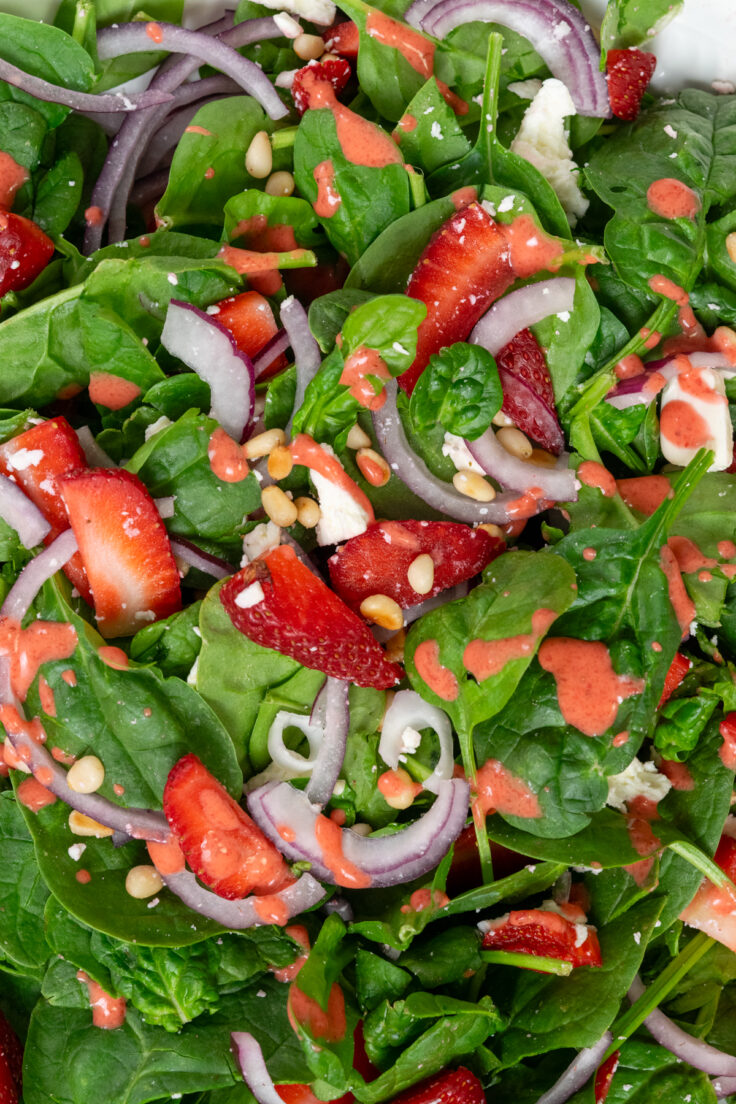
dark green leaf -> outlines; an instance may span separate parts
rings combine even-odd
[[[50,950],[43,932],[43,912],[48,893],[36,862],[33,844],[20,809],[12,792],[0,793],[0,837],[3,860],[0,866],[0,968],[11,968],[40,979]]]
[[[411,411],[415,426],[421,430],[440,424],[446,430],[463,438],[476,439],[486,431],[503,403],[503,392],[495,360],[484,347],[459,342],[431,356],[427,367],[420,377],[411,397]]]

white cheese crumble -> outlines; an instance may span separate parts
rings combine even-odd
[[[451,460],[457,471],[471,471],[485,475],[484,470],[475,460],[462,437],[446,432],[444,438],[444,442],[442,446],[442,454]]]
[[[704,447],[712,449],[715,455],[709,471],[722,471],[729,467],[733,458],[733,428],[725,395],[724,373],[701,367],[698,371],[699,382],[715,394],[711,401],[684,389],[678,375],[667,383],[662,391],[661,410],[662,420],[668,403],[676,402],[687,405],[696,417],[702,418],[708,426],[710,436],[707,442],[703,442]],[[685,467],[698,451],[699,445],[692,448],[681,445],[669,439],[662,430],[661,420],[660,435],[660,444],[665,459],[675,465]]]
[[[281,529],[275,523],[269,520],[254,527],[243,539],[243,555],[240,566],[245,566],[260,555],[280,545]]]
[[[316,471],[311,470],[310,477],[318,497],[321,515],[316,527],[317,542],[321,546],[338,543],[365,532],[369,519],[367,512],[356,501],[350,493]]]
[[[248,586],[243,589],[234,599],[235,605],[242,609],[248,609],[258,604],[264,600],[265,596],[261,584],[256,580]]]
[[[336,17],[336,7],[332,0],[261,0],[262,5],[272,10],[284,11],[303,18],[308,21],[321,25],[327,26],[334,22]]]
[[[21,448],[11,456],[7,458],[7,465],[11,470],[22,471],[38,465],[44,459],[44,453],[42,449],[31,449]]]
[[[608,778],[609,790],[607,804],[625,813],[628,803],[636,797],[641,796],[657,803],[664,798],[671,788],[671,782],[659,772],[653,762],[643,762],[635,757],[624,771]]]

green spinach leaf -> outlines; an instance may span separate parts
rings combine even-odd
[[[503,402],[503,391],[494,358],[484,347],[459,342],[431,356],[427,367],[420,377],[411,398],[410,408],[415,426],[421,431],[440,423],[445,430],[464,438],[476,439],[487,430]]]

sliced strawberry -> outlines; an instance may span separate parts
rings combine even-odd
[[[353,60],[357,59],[359,48],[359,31],[357,25],[351,21],[345,21],[332,27],[323,34],[326,50],[339,56]]]
[[[4,210],[0,209],[0,297],[4,296],[7,292],[21,290],[31,284],[48,263],[54,252],[54,245],[50,238],[31,220]]]
[[[222,301],[218,304],[217,321],[227,328],[232,335],[238,347],[250,357],[255,358],[279,330],[271,307],[267,299],[257,291],[250,290]],[[263,380],[285,368],[288,362],[285,354],[280,354],[264,369],[259,378]]]
[[[17,483],[41,511],[52,527],[44,542],[48,544],[69,527],[69,521],[58,483],[59,478],[86,466],[87,462],[75,432],[64,417],[56,417],[34,426],[0,446],[0,471]],[[91,601],[89,585],[79,553],[75,553],[63,570],[86,601]]]
[[[485,1104],[486,1098],[481,1081],[466,1068],[460,1067],[455,1070],[445,1071],[428,1078],[393,1098],[392,1104]]]
[[[727,887],[720,888],[704,878],[691,902],[678,917],[686,924],[698,929],[720,942],[736,953],[736,893]],[[736,839],[723,834],[713,859],[732,881],[736,881]]]
[[[586,966],[600,966],[602,962],[596,929],[587,925],[587,935],[578,946],[578,925],[555,912],[542,909],[525,909],[510,912],[505,916],[493,921],[483,937],[483,948],[528,954],[532,956],[549,957],[572,963],[573,967]]]
[[[596,1072],[594,1083],[594,1096],[595,1104],[604,1104],[606,1099],[615,1073],[618,1067],[620,1058],[620,1051],[616,1050],[610,1057],[603,1062]]]
[[[333,587],[349,606],[357,610],[365,598],[373,594],[383,594],[392,598],[403,608],[408,608],[474,576],[506,548],[506,543],[483,530],[452,522],[407,520],[372,522],[364,533],[348,540],[330,559],[328,565]],[[434,581],[430,590],[420,593],[410,585],[407,574],[414,560],[421,555],[429,555],[434,563]]]
[[[17,1104],[20,1098],[22,1087],[22,1072],[23,1048],[18,1038],[2,1012],[0,1012],[0,1104]]]
[[[480,886],[483,882],[483,878],[478,850],[477,833],[472,823],[460,833],[454,844],[452,862],[447,881],[447,893],[453,898],[466,890]],[[490,842],[494,878],[501,879],[521,870],[532,860],[525,856],[493,841]]]
[[[472,203],[454,213],[432,237],[420,257],[408,283],[407,295],[426,303],[427,314],[418,331],[417,354],[412,364],[399,378],[399,384],[410,395],[430,356],[445,346],[464,340],[494,300],[506,291],[514,279],[509,246],[503,231],[479,204]]]
[[[325,61],[312,63],[298,70],[295,74],[291,89],[292,95],[297,112],[302,115],[310,108],[311,90],[316,82],[329,81],[337,95],[342,90],[349,80],[352,71],[350,66],[344,58],[329,58]],[[309,80],[305,83],[305,76],[309,74]]]
[[[692,661],[678,651],[675,655],[666,675],[662,694],[658,706],[659,709],[664,705],[683,681],[692,666]]]
[[[178,761],[169,773],[163,796],[164,812],[190,867],[202,881],[219,895],[228,899],[240,899],[251,893],[266,894],[278,892],[294,880],[281,854],[263,835],[247,814],[208,770],[196,755],[190,753]]]
[[[290,547],[281,545],[245,567],[224,585],[220,593],[221,600],[236,628],[257,643],[292,657],[308,668],[320,670],[329,676],[381,689],[392,687],[402,676],[402,669],[388,661],[366,624],[336,595],[302,563]]]
[[[564,448],[564,437],[556,412],[554,393],[551,379],[544,355],[536,339],[529,329],[523,329],[497,354],[496,361],[504,395],[502,410],[517,426],[533,440],[558,456]]]
[[[612,113],[617,117],[626,121],[632,121],[638,116],[642,98],[656,67],[656,57],[633,47],[628,49],[614,49],[607,52],[606,63],[609,97]]]
[[[60,487],[88,580],[99,630],[106,637],[131,635],[148,623],[168,616],[181,608],[180,580],[165,527],[151,496],[137,476],[121,469],[88,469],[60,478]]]

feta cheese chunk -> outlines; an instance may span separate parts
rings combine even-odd
[[[442,454],[451,460],[457,471],[469,471],[476,472],[482,475],[486,474],[480,465],[476,462],[462,437],[446,432],[444,436],[444,442],[442,448]]]
[[[242,567],[249,563],[260,555],[278,546],[281,539],[281,528],[270,520],[254,527],[243,539],[243,555],[240,566]]]
[[[260,0],[262,5],[272,10],[289,13],[319,25],[327,26],[333,23],[336,17],[336,7],[332,0]]]
[[[660,426],[660,444],[665,459],[678,466],[685,467],[701,447],[712,449],[716,455],[709,471],[722,471],[729,467],[733,458],[733,431],[722,372],[708,368],[693,368],[677,375],[666,384],[662,392]]]
[[[637,797],[643,797],[656,803],[663,799],[672,787],[670,781],[658,771],[654,763],[650,761],[645,763],[635,757],[624,771],[608,778],[609,793],[606,804],[625,813],[628,803]]]
[[[317,541],[320,546],[338,543],[365,532],[369,519],[369,515],[348,491],[313,469],[309,474],[318,498],[321,514],[320,519],[316,526]],[[323,445],[324,450],[334,456],[333,450],[328,445]]]

